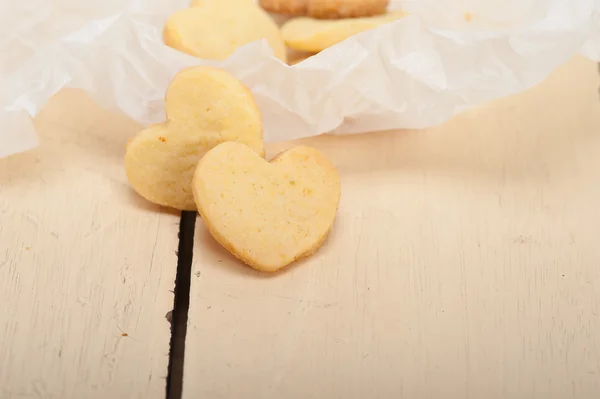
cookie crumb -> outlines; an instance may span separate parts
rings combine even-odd
[[[121,335],[122,337],[126,337],[129,335],[126,333],[122,333]]]
[[[166,142],[166,138],[162,136],[160,136],[158,137],[159,141],[164,142],[162,143]]]

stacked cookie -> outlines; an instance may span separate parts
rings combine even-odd
[[[269,162],[264,159],[263,126],[260,113],[252,94],[242,83],[224,71],[209,67],[192,67],[179,72],[170,83],[165,98],[167,121],[142,130],[130,140],[126,148],[125,167],[129,182],[135,191],[150,202],[179,210],[197,210],[210,233],[221,245],[246,264],[260,271],[274,272],[316,251],[324,241],[333,225],[340,197],[340,181],[336,169],[320,151],[306,146],[294,147],[280,154]]]
[[[285,23],[282,28],[282,34],[285,42],[288,47],[294,50],[304,52],[311,56],[346,39],[351,36],[377,27],[384,24],[392,22],[405,16],[405,12],[390,12],[379,16],[331,20],[315,19],[306,17],[294,18]]]
[[[260,0],[261,6],[267,11],[293,17],[282,26],[282,33],[284,41],[289,48],[297,52],[295,62],[301,61],[325,49],[346,39],[351,36],[390,22],[403,17],[406,13],[387,11],[389,0]]]
[[[389,0],[260,0],[260,5],[266,10],[273,13],[294,16],[303,16],[320,19],[329,19],[352,18],[381,15],[385,13],[388,6]]]

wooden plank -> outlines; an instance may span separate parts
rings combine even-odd
[[[597,65],[577,57],[536,88],[467,113],[438,128],[421,131],[392,132],[346,137],[321,137],[303,142],[324,150],[339,168],[342,178],[342,200],[336,225],[326,245],[316,255],[276,276],[260,275],[239,264],[211,239],[200,221],[197,226],[184,375],[184,399],[205,398],[345,398],[464,398],[559,399],[600,397],[600,212],[600,109]],[[291,145],[287,143],[271,147],[270,156]]]
[[[81,398],[164,398],[168,361],[170,326],[164,315],[174,306],[172,290],[176,271],[179,215],[174,213],[165,213],[139,199],[128,186],[122,162],[125,141],[139,129],[133,122],[102,110],[79,92],[67,91],[58,95],[37,119],[42,144],[37,150],[0,160],[0,345],[0,397],[4,399],[37,398],[57,399]]]

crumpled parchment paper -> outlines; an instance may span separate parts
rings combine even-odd
[[[55,93],[66,87],[83,89],[103,106],[120,111],[144,125],[164,120],[164,94],[171,77],[183,67],[201,64],[217,66],[231,72],[252,90],[263,115],[266,141],[278,141],[329,133],[345,134],[389,129],[422,128],[442,123],[461,111],[485,102],[530,88],[577,53],[600,61],[600,0],[433,0],[391,1],[391,8],[408,10],[412,16],[355,36],[293,67],[276,60],[263,40],[239,48],[228,60],[218,62],[201,60],[173,50],[162,43],[162,25],[172,11],[188,6],[189,0],[19,0],[0,4],[0,157],[34,148],[38,142],[32,119]]]

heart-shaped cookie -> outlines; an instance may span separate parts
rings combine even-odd
[[[267,13],[251,0],[197,0],[191,3],[192,7],[175,12],[166,22],[163,31],[163,41],[169,46],[191,55],[205,59],[221,60],[227,58],[238,48],[246,44],[262,39],[266,40],[276,57],[285,62],[287,53],[278,25]]]
[[[292,49],[300,51],[311,52],[317,53],[338,43],[354,35],[398,20],[408,15],[407,13],[400,11],[394,11],[385,14],[371,17],[339,19],[337,20],[322,20],[305,17],[293,18],[284,23],[281,30],[285,43]]]
[[[207,153],[199,163],[194,175],[193,191],[198,210],[206,226],[214,238],[235,256],[251,267],[261,271],[274,272],[299,259],[314,253],[324,242],[334,222],[340,198],[340,180],[336,169],[320,151],[306,146],[295,147],[282,153],[268,163],[248,147],[239,143],[230,142],[219,145]]]
[[[192,179],[197,163],[207,151],[219,144],[228,141],[239,141],[246,144],[259,156],[264,155],[262,122],[260,114],[250,91],[239,81],[224,71],[215,68],[202,66],[189,68],[181,71],[172,79],[166,93],[165,102],[167,122],[151,126],[141,132],[128,143],[125,158],[125,166],[130,185],[142,196],[153,203],[181,210],[196,210],[192,192]]]
[[[355,18],[368,16],[379,15],[385,12],[388,6],[389,0],[259,0],[260,5],[269,12],[287,15],[300,16],[307,16],[315,18],[324,19]]]

